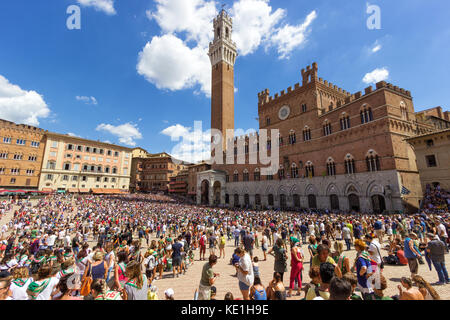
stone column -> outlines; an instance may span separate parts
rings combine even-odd
[[[210,184],[209,191],[209,195],[208,193],[209,199],[208,201],[210,206],[213,206],[214,204],[214,197],[215,197],[214,193],[214,189]]]
[[[201,185],[197,185],[197,194],[196,199],[197,205],[200,205],[201,203]]]

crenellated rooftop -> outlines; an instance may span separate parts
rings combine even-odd
[[[301,70],[303,80],[301,85],[297,82],[292,89],[292,85],[286,89],[288,90],[283,90],[279,93],[276,93],[274,96],[270,96],[270,90],[266,89],[258,93],[258,106],[262,106],[266,104],[274,102],[306,86],[311,83],[319,83],[332,90],[336,93],[345,96],[344,104],[351,103],[351,102],[378,90],[387,88],[411,98],[411,92],[387,82],[381,81],[376,84],[375,90],[373,90],[372,85],[364,89],[364,94],[360,91],[353,94],[324,79],[317,76],[318,67],[316,62],[311,65],[306,68]],[[337,105],[338,107],[343,104],[338,100]]]

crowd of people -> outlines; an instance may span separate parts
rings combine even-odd
[[[433,186],[427,183],[422,206],[424,212],[443,213],[450,211],[450,191],[442,189],[440,185]]]
[[[194,205],[163,195],[132,195],[110,196],[76,195],[50,195],[38,200],[4,200],[0,206],[3,215],[13,211],[11,219],[0,228],[0,299],[18,300],[158,300],[156,282],[162,278],[183,276],[193,264],[203,260],[201,279],[194,296],[197,300],[213,300],[217,298],[216,280],[221,276],[214,270],[219,260],[229,258],[231,266],[235,269],[241,296],[235,298],[230,291],[225,295],[224,300],[284,300],[296,293],[299,298],[307,300],[386,300],[393,299],[410,300],[441,299],[433,286],[450,283],[445,263],[445,255],[449,249],[450,214],[440,206],[415,215],[376,215],[357,213],[310,211],[289,212],[273,210],[260,211],[203,207]],[[410,274],[401,279],[396,296],[383,296],[388,284],[382,271],[390,265],[409,265]],[[274,256],[273,279],[264,286],[258,264],[269,256]],[[419,275],[419,264],[426,264],[437,272],[437,282],[432,285]],[[174,300],[176,295],[172,288],[164,292],[164,299]],[[234,245],[234,255],[226,257],[226,245]],[[444,197],[449,194],[437,189],[433,191],[433,197]],[[311,280],[308,284],[303,281],[306,271]],[[356,250],[356,258],[350,258],[349,250]],[[257,250],[264,259],[259,260]],[[290,283],[286,291],[285,280]]]

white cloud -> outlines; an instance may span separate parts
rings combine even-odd
[[[101,123],[103,124],[98,125],[96,129],[98,131],[105,131],[119,138],[119,142],[131,146],[135,146],[136,144],[135,139],[142,139],[142,135],[136,125],[130,123],[126,123],[121,125],[116,126],[109,124],[105,124]]]
[[[388,79],[389,75],[389,72],[387,68],[385,67],[381,68],[378,68],[369,73],[366,74],[363,79],[363,82],[367,84],[372,84]]]
[[[50,114],[50,110],[47,105],[42,96],[35,91],[27,91],[22,89],[17,85],[12,84],[4,77],[0,74],[0,118],[18,123],[31,125],[35,126],[39,126],[39,118],[47,118]]]
[[[379,51],[380,49],[381,51],[382,46],[381,45],[377,45],[373,47],[371,51],[373,52],[371,53],[375,53]]]
[[[181,141],[173,147],[170,153],[175,159],[177,159],[193,163],[210,159],[210,147],[211,135],[210,130],[202,131],[201,127],[192,129],[191,127],[186,127],[180,124],[176,124],[165,129],[160,132],[162,134],[170,137],[172,141]]]
[[[84,102],[86,104],[88,104],[97,105],[98,103],[96,98],[92,96],[91,97],[85,96],[76,96],[76,100]]]
[[[157,89],[168,89],[174,91],[193,87],[200,83],[201,91],[208,95],[210,94],[211,80],[209,59],[204,49],[200,47],[190,48],[180,39],[171,34],[153,37],[152,41],[148,43],[140,53],[137,68],[138,73],[143,76],[150,82],[156,85]]]
[[[79,4],[83,6],[90,7],[94,7],[97,11],[101,11],[109,15],[115,15],[116,11],[114,7],[114,0],[77,0]]]
[[[73,133],[70,132],[66,134],[68,135],[68,136],[81,138],[82,137]]]
[[[269,4],[269,0],[241,0],[234,3],[231,12],[233,19],[233,39],[236,43],[240,54],[244,56],[252,53],[260,46],[263,41],[269,41],[275,27],[286,15],[285,10],[279,9],[272,13],[272,8]]]
[[[376,40],[374,44],[370,47],[369,51],[371,52],[369,53],[375,53],[381,50],[382,49],[382,45],[379,40]]]
[[[210,96],[211,84],[210,60],[207,54],[209,43],[213,39],[212,22],[217,13],[216,2],[212,0],[153,0],[157,3],[154,11],[147,10],[146,14],[149,19],[156,21],[162,31],[162,35],[155,36],[145,46],[139,54],[137,72],[158,88],[175,91],[200,86],[200,91],[206,95]],[[261,45],[267,48],[276,47],[280,59],[288,59],[292,51],[304,43],[310,30],[308,29],[317,15],[315,11],[311,12],[302,24],[292,25],[283,22],[286,15],[286,10],[282,9],[273,10],[270,4],[270,0],[239,0],[234,2],[229,12],[233,19],[233,39],[237,44],[239,55],[243,56],[254,53]]]
[[[305,19],[304,23],[297,25],[298,26],[287,25],[277,30],[277,32],[271,37],[270,42],[272,45],[276,46],[279,54],[279,59],[284,59],[289,58],[291,52],[297,47],[305,43],[309,31],[308,29],[317,16],[316,11],[312,11]]]
[[[207,47],[212,38],[211,31],[212,27],[211,23],[216,14],[216,5],[214,1],[196,0],[154,0],[157,4],[156,8],[156,12],[147,11],[146,13],[148,18],[156,21],[164,33],[171,34],[178,32],[187,32],[186,40],[188,41],[192,40],[199,44],[203,48]]]

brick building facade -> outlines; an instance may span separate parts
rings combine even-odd
[[[259,129],[278,129],[280,134],[276,141],[267,141],[267,150],[279,146],[279,171],[273,176],[261,176],[261,165],[249,165],[249,156],[261,147],[249,146],[250,136],[234,138],[236,157],[238,142],[245,145],[245,165],[214,164],[211,170],[200,173],[197,180],[197,202],[229,206],[274,207],[334,209],[372,212],[414,210],[418,208],[422,193],[414,151],[405,139],[415,135],[434,131],[433,125],[416,119],[411,92],[382,81],[376,84],[376,88],[368,87],[362,92],[352,94],[318,77],[318,64],[314,63],[301,71],[301,82],[271,97],[268,88],[258,94]],[[219,62],[235,65],[222,55],[222,59],[211,60],[213,71]],[[222,113],[216,113],[217,107],[212,102],[212,118],[222,117]],[[215,27],[218,20],[228,19],[222,11],[214,22]],[[402,186],[408,190],[410,194],[401,194]],[[222,122],[218,120],[212,124]]]
[[[133,162],[132,167],[134,171],[132,172],[131,189],[132,192],[160,192],[169,193],[169,187],[170,179],[176,175],[185,168],[186,164],[178,161],[174,161],[171,155],[166,153],[152,154],[146,153],[148,154],[142,154],[137,157],[133,158]]]

